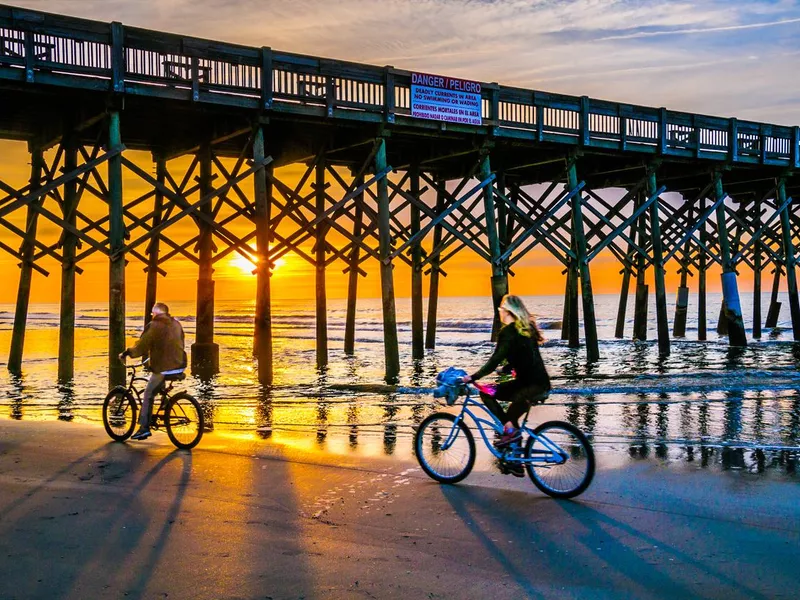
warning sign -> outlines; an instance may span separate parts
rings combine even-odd
[[[413,117],[449,122],[476,125],[482,125],[481,83],[453,78],[417,73],[412,73],[411,98],[411,111]]]

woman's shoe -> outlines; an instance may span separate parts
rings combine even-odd
[[[144,440],[148,438],[152,435],[151,431],[148,429],[141,428],[131,436],[131,439],[139,441]]]

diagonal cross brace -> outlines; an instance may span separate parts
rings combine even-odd
[[[162,222],[147,233],[111,255],[112,260],[118,258],[121,254],[142,244],[187,215],[197,216],[205,221],[209,222],[215,228],[216,224],[211,218],[198,212],[200,208],[216,197],[224,194],[236,184],[250,176],[254,172],[263,168],[272,161],[272,157],[267,157],[262,160],[254,162],[252,166],[236,177],[202,197],[193,204],[188,204],[185,198],[173,192],[156,180],[133,163],[123,158],[125,165],[160,191],[170,200],[180,205],[187,204],[182,211]],[[240,241],[236,240],[237,246]]]
[[[125,146],[120,146],[105,153],[96,159],[79,167],[72,171],[61,176],[38,188],[34,191],[24,196],[6,184],[0,181],[0,186],[7,193],[12,196],[17,198],[17,200],[0,208],[0,217],[3,217],[19,208],[32,202],[50,193],[59,187],[72,180],[75,179],[92,170],[97,166],[120,154],[125,150]]]
[[[496,174],[490,174],[489,177],[482,181],[444,210],[423,228],[412,236],[384,260],[385,264],[389,264],[391,260],[418,241],[424,238],[427,233],[440,223],[458,207],[475,194],[493,182],[496,178]]]
[[[721,197],[714,202],[698,219],[696,223],[691,228],[687,229],[681,227],[686,233],[667,255],[662,259],[662,265],[666,264],[675,253],[690,239],[692,239],[703,248],[707,250],[706,245],[701,242],[694,234],[700,227],[704,226],[710,215],[714,213],[719,205],[724,202],[728,196],[725,192]],[[709,252],[714,260],[719,261]]]
[[[779,207],[761,227],[757,232],[753,234],[749,241],[742,247],[732,259],[732,263],[735,264],[743,258],[746,251],[760,239],[766,232],[773,220],[779,217],[781,212],[787,208],[792,203],[792,197],[788,197],[786,201]]]
[[[459,231],[444,220],[442,226],[465,246],[471,249],[488,262],[491,262],[491,256],[482,248],[477,245],[474,241],[469,239],[463,232]],[[436,218],[436,212],[420,200],[404,190],[397,188],[397,193],[406,199],[409,204],[419,209],[426,216],[432,220]],[[395,185],[390,183],[390,186]]]
[[[643,203],[621,224],[612,231],[603,241],[598,244],[586,258],[587,263],[591,261],[594,257],[612,242],[617,237],[621,236],[640,252],[646,255],[646,253],[628,238],[624,231],[627,228],[640,217],[642,213],[648,209],[651,205],[659,199],[660,195],[666,191],[666,186],[661,186],[656,192]],[[597,211],[587,204],[587,208],[593,212],[603,221],[610,225],[611,223],[606,219]]]
[[[496,193],[511,210],[523,221],[530,223],[531,226],[515,239],[503,254],[496,259],[496,263],[500,264],[508,259],[514,251],[529,237],[541,229],[547,220],[554,216],[557,211],[579,193],[585,187],[585,182],[580,182],[578,185],[567,193],[563,193],[563,197],[551,204],[547,212],[534,221],[528,215],[512,202],[504,195],[498,192]],[[574,259],[575,255],[570,248],[565,247],[562,243],[557,240],[551,240],[567,255]]]

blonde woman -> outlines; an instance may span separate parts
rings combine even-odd
[[[504,434],[496,446],[501,447],[510,445],[521,437],[518,420],[529,409],[531,402],[549,391],[551,386],[549,377],[541,357],[539,346],[544,339],[532,317],[519,297],[512,295],[505,295],[498,308],[500,320],[504,324],[499,333],[497,345],[492,355],[485,365],[472,375],[462,379],[466,383],[477,381],[493,371],[505,361],[504,372],[513,372],[514,376],[512,380],[497,384],[494,396],[481,390],[481,397],[489,410],[505,424]],[[511,402],[507,412],[502,409],[497,400]]]

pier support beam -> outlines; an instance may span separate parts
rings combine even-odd
[[[360,248],[359,244],[354,243],[349,258],[348,289],[344,342],[344,352],[349,355],[354,353],[356,307],[357,307],[357,295],[359,271],[358,267],[360,260]],[[355,197],[355,210],[353,230],[353,239],[357,239],[362,235],[363,206],[364,196],[363,192]],[[356,188],[360,188],[364,182],[363,175],[359,175],[354,184]]]
[[[623,277],[621,287],[615,329],[615,337],[621,340],[624,336],[624,329],[631,275],[631,271],[629,266],[625,265],[622,273]]]
[[[74,374],[74,339],[75,317],[75,282],[76,266],[75,259],[78,240],[74,234],[65,230],[62,234],[62,272],[60,306],[59,346],[58,363],[58,381],[62,383],[70,381]],[[78,180],[73,178],[64,184],[62,213],[64,221],[76,228],[76,212],[79,199],[78,188]],[[64,173],[72,173],[77,167],[78,144],[71,127],[64,140]]]
[[[634,246],[632,242],[636,237],[637,224],[635,220],[631,225],[629,235],[630,239],[625,257],[626,261],[623,265],[623,269],[622,273],[623,277],[620,294],[615,331],[615,337],[621,339],[624,337],[624,330],[629,292],[632,269],[632,265],[631,261],[635,253]],[[638,208],[639,197],[637,194],[634,198],[633,212]]]
[[[502,265],[498,264],[501,255],[496,218],[496,214],[494,198],[494,185],[488,185],[482,190],[485,223],[488,245],[492,263],[491,268],[491,286],[494,314],[491,340],[496,342],[501,324],[497,310],[503,298],[508,292],[508,276]],[[480,165],[480,178],[483,182],[492,175],[489,154],[483,154]]]
[[[707,338],[707,254],[705,250],[700,250],[698,258],[698,340],[704,342]],[[700,242],[705,246],[708,241],[706,223],[703,223],[700,230]],[[706,197],[701,197],[698,211],[700,214],[705,214],[706,208]]]
[[[647,340],[648,305],[649,295],[649,287],[646,283],[645,277],[646,273],[646,267],[645,256],[638,252],[637,261],[637,281],[635,297],[633,339],[643,341]],[[643,213],[639,220],[639,225],[638,238],[640,247],[646,247],[646,214]]]
[[[686,334],[686,326],[688,311],[689,290],[688,285],[690,242],[688,241],[683,245],[681,265],[679,270],[680,278],[680,283],[677,293],[673,326],[673,336],[677,338],[683,338]],[[688,212],[688,222],[693,223],[693,211],[691,206]]]
[[[659,202],[657,198],[650,206],[651,237],[653,256],[654,279],[656,294],[656,309],[659,355],[665,356],[670,354],[669,326],[667,313],[663,258],[663,253],[659,212]],[[655,170],[649,169],[647,176],[647,193],[650,198],[657,193]]]
[[[786,270],[786,276],[792,322],[793,336],[794,341],[800,341],[800,300],[798,296],[797,282],[795,266],[796,262],[790,218],[791,205],[786,205],[780,216],[781,221],[783,253]],[[786,203],[786,196],[785,181],[782,177],[778,182],[777,189],[777,203],[780,207]]]
[[[265,385],[271,385],[273,381],[273,355],[271,309],[271,265],[269,259],[269,249],[271,233],[270,221],[271,217],[272,184],[271,177],[267,177],[267,171],[272,169],[271,163],[264,168],[254,172],[254,200],[257,260],[256,269],[256,298],[254,328],[254,353],[258,366],[258,381]],[[254,132],[253,143],[253,160],[258,163],[265,159],[264,128],[259,125]]]
[[[576,261],[570,259],[567,269],[567,275],[565,293],[565,299],[562,323],[562,339],[568,340],[568,347],[573,348],[578,348],[580,335],[579,328],[578,297],[578,286],[579,276]],[[572,247],[573,251],[576,249],[573,241]]]
[[[782,304],[778,300],[781,272],[781,265],[775,264],[771,294],[771,298],[765,323],[765,328],[776,328],[779,317]]]
[[[412,308],[411,312],[412,338],[412,359],[420,359],[424,357],[423,306],[422,289],[423,283],[422,278],[423,274],[421,264],[423,259],[421,241],[417,241],[411,248],[411,298]],[[421,202],[420,193],[419,165],[413,164],[410,171],[410,192],[412,196]],[[412,203],[410,207],[410,232],[412,236],[419,233],[421,224],[419,207]]]
[[[753,299],[753,339],[759,339],[762,337],[762,270],[762,252],[759,244],[755,244],[753,260],[754,274]],[[758,231],[761,227],[761,200],[757,198],[755,203],[752,221],[754,231]]]
[[[427,319],[425,347],[429,349],[435,349],[436,329],[436,324],[438,308],[438,300],[440,269],[440,254],[436,249],[441,242],[442,238],[442,226],[438,224],[434,226],[432,247],[434,250],[434,254],[431,259]],[[444,192],[446,185],[446,181],[438,181],[435,214],[438,216],[444,210],[445,198]]]
[[[108,384],[109,388],[125,383],[126,370],[117,356],[126,349],[125,327],[126,321],[125,276],[125,255],[122,251],[125,244],[125,226],[123,218],[123,188],[121,155],[117,154],[108,161],[109,219],[109,248],[111,255],[109,266],[109,311]],[[120,125],[120,113],[112,110],[109,115],[109,149],[115,149],[122,145]]]
[[[318,368],[326,366],[328,362],[327,317],[326,280],[326,224],[322,221],[316,225],[315,246],[315,280],[316,334],[316,363]],[[324,155],[319,158],[316,165],[315,196],[315,206],[317,215],[322,215],[325,211],[326,196],[325,177],[326,164]]]
[[[720,202],[716,210],[718,234],[723,269],[722,278],[723,297],[725,316],[728,323],[728,329],[729,345],[734,346],[745,346],[747,342],[741,310],[736,274],[730,251],[725,202]],[[714,181],[715,200],[719,201],[725,197],[721,177],[718,173]]]
[[[22,258],[20,268],[20,275],[11,344],[7,369],[12,373],[17,375],[21,374],[21,368],[26,327],[32,280],[32,260],[34,252],[38,220],[38,212],[30,205],[27,209],[25,235],[20,252]],[[31,165],[30,188],[32,192],[40,187],[44,162],[42,150],[34,147],[31,151]]]
[[[585,336],[588,362],[594,362],[599,360],[599,348],[597,334],[595,312],[591,280],[588,261],[582,209],[583,195],[579,192],[574,197],[572,203],[572,224],[574,235],[578,270],[580,277]],[[574,190],[578,185],[575,163],[573,160],[568,169],[568,185],[570,190]]]
[[[159,263],[159,236],[154,236],[148,244],[147,254],[148,258],[144,311],[144,326],[152,320],[151,310],[157,299],[157,291]],[[158,227],[161,222],[163,203],[163,191],[157,187],[155,191],[152,227]],[[166,178],[166,160],[159,155],[156,159],[156,179],[160,187],[165,186]]]
[[[387,382],[395,382],[399,373],[399,351],[397,334],[396,313],[393,278],[393,265],[390,258],[391,248],[390,202],[387,177],[381,177],[377,182],[379,241],[379,251],[381,282],[385,362],[385,375]],[[385,138],[378,138],[377,143],[377,148],[374,159],[376,173],[383,173],[387,166],[386,149],[386,142]]]
[[[212,259],[213,249],[212,228],[205,220],[198,220],[199,234],[198,244],[199,274],[197,285],[196,318],[196,341],[191,348],[191,360],[192,372],[204,377],[209,377],[219,372],[219,347],[214,341],[214,287]],[[212,169],[211,148],[209,142],[205,141],[201,145],[198,156],[200,168],[200,197],[206,196],[212,193]],[[200,207],[199,212],[213,219],[213,210],[210,202],[206,202]]]

